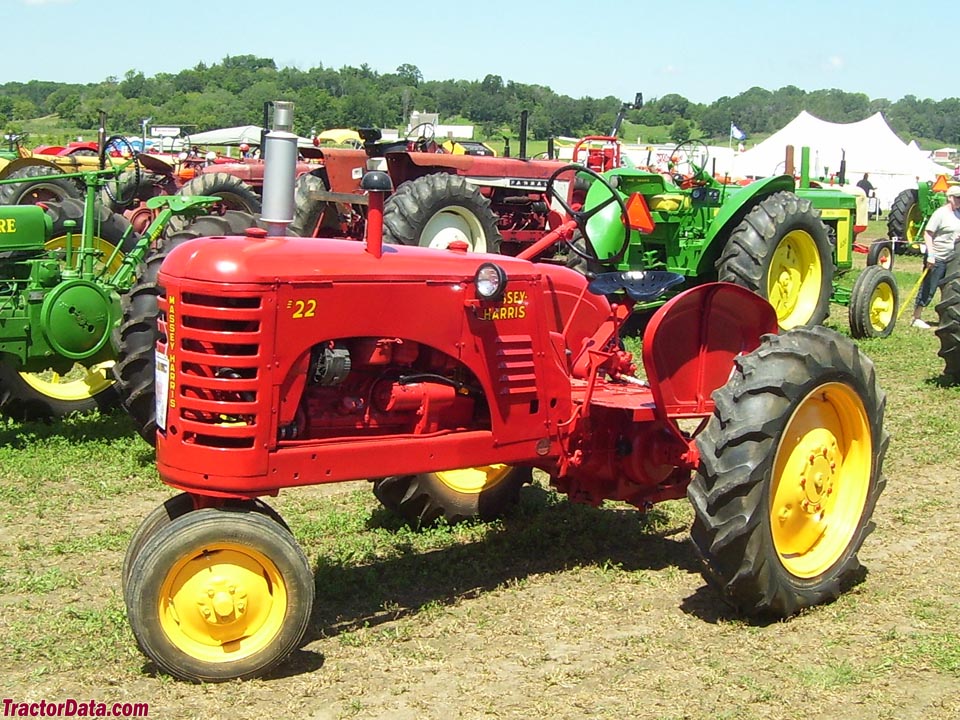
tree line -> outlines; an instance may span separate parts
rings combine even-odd
[[[295,129],[301,136],[335,127],[402,127],[413,110],[439,113],[442,121],[474,123],[481,139],[516,133],[522,109],[529,111],[528,132],[535,139],[609,133],[625,98],[573,98],[553,92],[548,86],[518,83],[490,73],[481,80],[425,81],[416,65],[400,64],[393,73],[378,73],[368,66],[335,68],[278,68],[273,60],[252,55],[226,56],[221,62],[148,77],[141,71],[129,70],[122,78],[110,77],[98,83],[74,84],[42,81],[0,83],[0,123],[9,132],[28,119],[57,114],[63,125],[95,129],[101,109],[108,114],[110,133],[139,134],[144,119],[151,118],[153,124],[180,126],[189,132],[262,122],[262,108],[267,101],[292,100],[295,105]],[[903,140],[918,138],[948,144],[960,144],[960,99],[928,100],[908,95],[896,101],[833,89],[806,91],[791,85],[772,91],[755,87],[733,97],[724,96],[708,104],[693,102],[676,93],[648,99],[643,108],[628,111],[624,119],[636,125],[668,127],[673,140],[695,137],[726,140],[731,122],[750,135],[776,132],[803,109],[830,122],[857,122],[880,110]]]

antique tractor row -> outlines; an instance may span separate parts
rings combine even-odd
[[[384,244],[383,197],[392,187],[386,172],[369,171],[361,182],[368,195],[365,243],[285,236],[282,217],[240,235],[195,238],[165,250],[144,308],[153,302],[155,343],[142,345],[140,361],[155,365],[157,462],[161,480],[182,492],[149,514],[131,539],[122,569],[123,597],[138,646],[162,671],[193,682],[258,677],[300,645],[311,618],[316,583],[309,562],[281,517],[259,498],[295,486],[369,478],[379,500],[414,524],[499,515],[509,510],[534,468],[573,501],[597,504],[612,498],[641,507],[686,495],[695,509],[692,539],[703,559],[703,573],[721,596],[745,614],[782,617],[833,599],[861,576],[857,557],[885,482],[881,470],[889,438],[883,427],[885,403],[872,363],[851,341],[824,327],[800,327],[778,334],[778,316],[760,295],[730,283],[705,283],[673,296],[654,312],[643,337],[643,380],[618,335],[636,303],[653,302],[685,278],[668,270],[600,272],[591,278],[553,259],[558,243],[587,260],[601,256],[593,241],[619,235],[615,256],[627,254],[636,229],[653,213],[640,193],[625,198],[600,175],[572,164],[554,169],[545,186],[551,203],[568,209],[554,228],[514,256],[470,251],[461,239],[440,248]],[[593,202],[589,209],[569,208],[569,187],[586,180]]]

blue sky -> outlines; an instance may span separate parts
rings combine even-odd
[[[338,68],[365,63],[378,72],[392,72],[403,63],[417,65],[426,80],[481,79],[488,73],[518,82],[544,85],[563,95],[631,99],[638,90],[648,99],[674,93],[705,104],[757,86],[773,90],[789,84],[807,90],[835,88],[896,101],[908,94],[936,100],[960,95],[948,70],[955,19],[947,5],[920,0],[904,4],[903,0],[806,0],[802,3],[743,0],[623,1],[619,0],[477,1],[370,0],[350,3],[327,0],[233,0],[0,0],[4,29],[4,58],[0,81],[96,82],[137,69],[148,76],[216,62],[228,55],[250,54],[273,58],[278,66]],[[939,41],[934,34],[940,22],[950,29]]]

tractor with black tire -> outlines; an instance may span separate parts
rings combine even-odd
[[[0,206],[0,412],[18,419],[49,418],[111,406],[117,401],[109,371],[116,353],[110,338],[121,316],[120,297],[131,285],[147,252],[156,242],[173,215],[196,215],[215,202],[217,198],[169,196],[151,199],[150,205],[158,214],[143,235],[135,233],[127,220],[99,203],[99,192],[120,173],[140,169],[136,155],[113,167],[106,167],[101,154],[101,169],[34,177],[28,180],[80,182],[85,188],[84,198],[29,204]],[[0,188],[15,185],[22,180],[12,178],[0,182]]]
[[[940,284],[941,298],[936,307],[938,322],[935,332],[940,342],[939,356],[944,359],[944,375],[950,383],[960,383],[960,253],[955,252],[947,261],[947,266],[944,278]]]
[[[850,340],[824,327],[797,327],[779,334],[774,308],[759,295],[732,283],[703,283],[674,296],[654,312],[643,337],[643,380],[618,335],[636,303],[652,302],[686,278],[668,269],[600,272],[591,277],[550,259],[559,243],[587,261],[604,256],[594,242],[617,236],[622,258],[650,212],[642,192],[624,197],[605,177],[577,165],[561,165],[547,178],[546,192],[568,217],[516,256],[474,252],[459,238],[444,248],[384,244],[381,230],[389,175],[372,170],[362,180],[369,199],[365,242],[286,236],[279,220],[241,235],[196,238],[168,252],[157,270],[157,345],[142,344],[141,361],[156,362],[156,443],[159,477],[180,492],[147,516],[130,541],[122,570],[123,598],[137,645],[160,671],[194,683],[260,677],[301,644],[318,590],[309,562],[282,518],[259,498],[296,486],[373,478],[377,498],[412,524],[503,515],[516,502],[520,487],[536,469],[572,501],[599,505],[609,498],[641,507],[688,496],[696,514],[690,536],[703,560],[702,573],[722,599],[748,616],[783,617],[831,600],[864,577],[857,555],[872,526],[871,516],[885,483],[881,466],[890,439],[883,426],[885,402],[872,362]],[[794,230],[828,242],[819,219],[785,189],[770,194],[763,212],[789,215]],[[584,208],[569,207],[568,187],[588,183],[591,202]]]
[[[941,175],[936,180],[919,182],[917,187],[904,189],[895,198],[888,213],[887,226],[890,247],[895,254],[900,254],[918,256],[923,254],[923,230],[934,211],[946,203],[946,191],[954,182],[948,180],[947,175]]]

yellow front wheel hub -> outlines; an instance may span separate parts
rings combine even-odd
[[[805,324],[815,313],[820,299],[823,269],[816,243],[808,233],[802,230],[795,230],[786,234],[779,242],[772,255],[767,278],[767,298],[776,311],[780,328],[787,329]]]
[[[241,660],[269,647],[281,631],[287,611],[287,593],[283,577],[274,562],[260,552],[239,544],[223,542],[184,557],[173,566],[162,581],[159,608],[161,626],[169,640],[184,653],[196,659],[211,663]]]
[[[67,402],[81,401],[95,396],[112,385],[113,381],[109,375],[109,369],[114,365],[114,361],[109,361],[87,368],[77,364],[72,371],[64,375],[51,371],[40,373],[19,373],[26,384],[45,397]]]
[[[872,465],[872,444],[869,421],[862,401],[853,389],[841,383],[828,383],[811,392],[798,406],[785,429],[775,459],[770,488],[770,523],[773,541],[780,562],[789,573],[800,578],[814,578],[826,572],[840,560],[856,533],[861,522],[870,485]]]
[[[894,321],[896,302],[893,288],[888,283],[879,283],[870,297],[869,310],[869,321],[876,334],[882,334]]]

